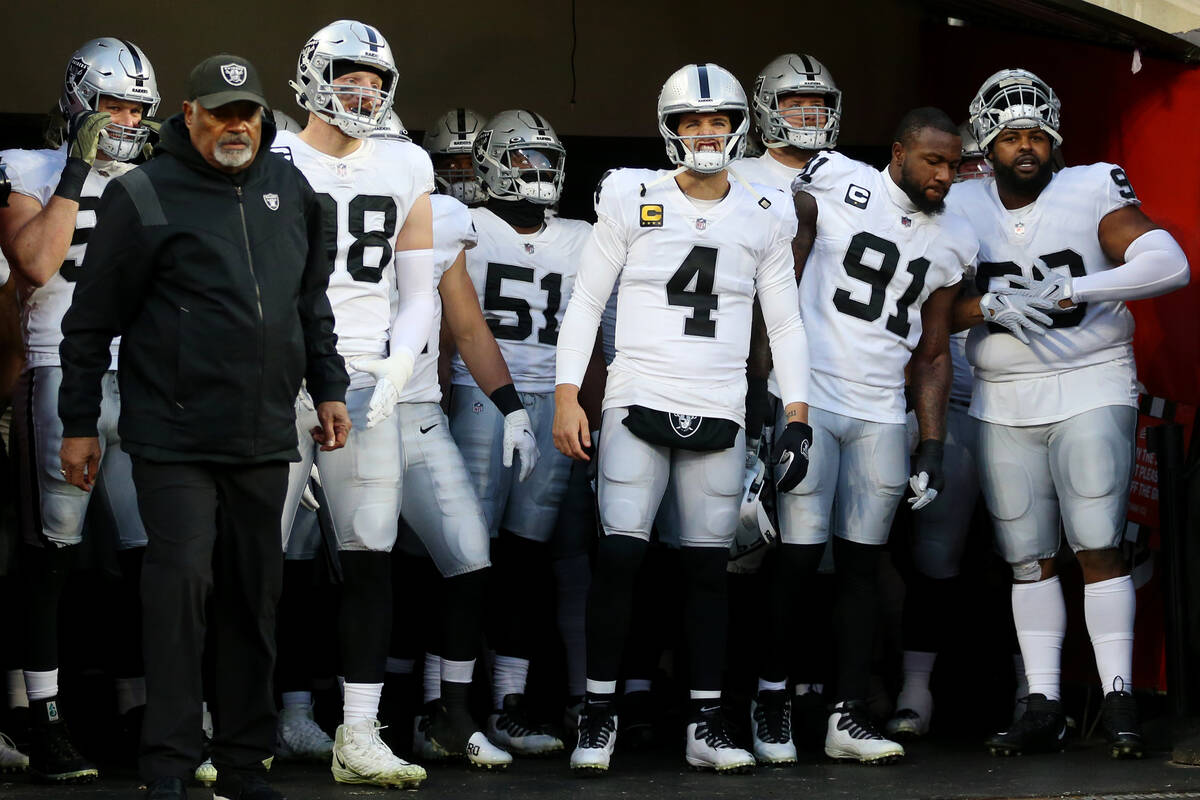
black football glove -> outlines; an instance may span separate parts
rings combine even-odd
[[[944,442],[934,439],[927,439],[920,442],[913,457],[909,484],[914,493],[913,497],[907,498],[913,510],[919,510],[935,500],[945,484],[943,468],[943,460]]]
[[[809,455],[813,437],[812,427],[802,422],[790,422],[776,438],[776,443],[772,457],[776,465],[782,469],[782,473],[777,482],[778,492],[788,492],[797,486],[806,476],[809,466]]]

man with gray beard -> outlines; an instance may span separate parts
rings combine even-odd
[[[183,111],[163,123],[157,157],[111,181],[101,197],[87,259],[63,325],[59,414],[63,422],[62,477],[87,492],[95,485],[100,454],[96,425],[111,339],[122,335],[119,433],[132,461],[139,508],[149,540],[142,573],[147,701],[139,766],[152,800],[186,798],[185,782],[201,759],[201,660],[209,623],[215,681],[209,698],[215,725],[211,754],[219,775],[213,793],[218,800],[274,800],[283,797],[266,785],[264,762],[272,756],[277,715],[272,688],[276,605],[282,579],[279,523],[285,498],[289,461],[298,459],[294,404],[303,378],[319,419],[311,434],[323,451],[343,447],[351,425],[344,401],[349,380],[333,334],[334,320],[326,294],[330,272],[321,208],[311,187],[287,159],[268,150],[276,132],[254,66],[237,56],[217,55],[192,70]]]

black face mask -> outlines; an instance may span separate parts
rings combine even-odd
[[[489,197],[486,204],[486,208],[514,227],[527,228],[539,227],[544,223],[547,206],[535,204],[527,199],[512,201],[499,200],[493,197]]]

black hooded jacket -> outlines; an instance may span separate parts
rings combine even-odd
[[[212,168],[192,144],[181,114],[163,123],[159,148],[154,159],[112,181],[102,196],[80,279],[63,323],[59,409],[65,436],[96,436],[101,396],[101,377],[108,367],[110,339],[120,334],[119,377],[121,400],[119,431],[125,451],[150,460],[252,463],[298,458],[294,403],[303,377],[314,402],[344,401],[348,380],[342,358],[336,353],[333,315],[326,294],[331,264],[323,243],[321,210],[309,183],[287,159],[269,151],[276,127],[264,117],[262,140],[252,165],[233,176]]]

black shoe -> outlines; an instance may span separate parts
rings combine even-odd
[[[118,732],[115,745],[117,750],[114,760],[119,763],[127,765],[136,764],[140,749],[141,734],[144,720],[145,705],[141,705],[133,708],[118,717]]]
[[[240,772],[226,768],[218,770],[218,779],[213,788],[213,800],[287,800],[284,795],[270,786],[262,775],[257,772]]]
[[[1111,691],[1105,695],[1101,711],[1101,723],[1109,745],[1111,757],[1117,759],[1142,758],[1144,754],[1144,745],[1135,698],[1127,691]]]
[[[57,783],[89,783],[98,777],[98,769],[77,751],[70,738],[66,723],[61,714],[59,701],[56,697],[43,700],[30,702],[30,771],[40,780]]]
[[[181,778],[173,777],[161,777],[150,781],[147,787],[147,794],[144,800],[186,800],[187,794],[185,783]]]
[[[1050,700],[1041,694],[1031,694],[1025,700],[1025,711],[1007,730],[995,734],[986,741],[986,745],[993,756],[1009,756],[1030,753],[1044,753],[1062,751],[1066,733],[1066,721],[1061,702],[1057,700]]]
[[[654,745],[656,738],[654,720],[654,699],[650,690],[625,693],[620,700],[620,717],[622,721],[622,733],[621,740],[623,752],[627,750],[632,751],[646,749]]]
[[[825,742],[830,711],[823,694],[819,692],[807,692],[793,696],[791,709],[793,740],[797,748],[821,752]]]
[[[461,755],[465,753],[471,736],[482,729],[471,716],[468,709],[468,696],[469,684],[456,684],[449,682],[442,682],[442,698],[434,703],[429,732],[429,737],[437,748],[443,750],[449,755]]]

